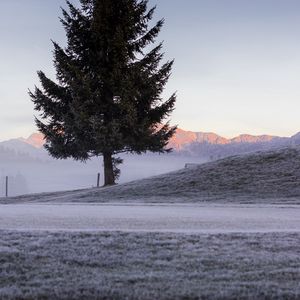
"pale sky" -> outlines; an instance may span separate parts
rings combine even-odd
[[[158,40],[164,40],[164,50],[166,59],[175,58],[174,70],[165,93],[166,96],[177,90],[178,94],[176,109],[172,116],[172,123],[186,130],[213,132],[230,138],[241,133],[260,134],[271,134],[285,136],[291,136],[300,130],[300,1],[294,0],[150,0],[150,6],[157,4],[156,19],[163,17],[167,20]],[[1,40],[0,55],[0,140],[21,136],[26,136],[35,131],[33,106],[27,93],[28,88],[33,88],[38,82],[36,71],[42,70],[51,77],[55,75],[52,63],[52,45],[50,39],[57,41],[60,45],[65,45],[65,34],[58,18],[61,14],[59,6],[65,6],[64,0],[0,0],[0,36]]]

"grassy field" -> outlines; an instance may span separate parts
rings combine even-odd
[[[162,233],[122,233],[118,232],[102,233],[30,232],[0,231],[0,299],[166,299],[300,299],[300,233],[202,234],[193,235]]]

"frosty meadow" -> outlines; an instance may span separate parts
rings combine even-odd
[[[74,299],[122,299],[126,297],[132,299],[236,299],[298,299],[300,294],[299,283],[300,275],[299,240],[300,236],[299,181],[300,148],[288,149],[231,157],[142,180],[99,189],[37,194],[1,199],[0,223],[1,239],[0,250],[2,261],[0,294],[5,298],[37,299],[41,298]]]

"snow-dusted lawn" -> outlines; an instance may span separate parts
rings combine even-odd
[[[0,299],[144,299],[285,299],[300,299],[300,233],[247,233],[205,234],[152,233],[98,232],[91,233],[61,232],[22,232],[1,230],[0,235]]]
[[[32,204],[12,204],[0,205],[0,299],[180,299],[300,299],[300,206],[296,205],[238,204],[170,204],[166,203],[154,204],[136,203],[132,204],[42,203]]]
[[[247,205],[229,204],[225,205],[211,204],[168,204],[164,203],[156,204],[85,204],[24,204],[0,205],[0,229],[11,230],[59,230],[64,231],[68,230],[75,231],[141,231],[201,233],[228,232],[265,232],[300,231],[300,206],[296,205]]]

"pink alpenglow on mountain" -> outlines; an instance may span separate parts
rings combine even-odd
[[[192,143],[199,143],[203,144],[203,143],[215,145],[223,145],[235,143],[258,143],[269,142],[279,137],[267,135],[253,136],[255,135],[243,134],[238,136],[231,139],[224,138],[214,133],[208,132],[198,132],[186,131],[178,128],[175,134],[171,139],[168,146],[176,150],[182,150],[186,146]]]
[[[36,148],[42,148],[42,147],[44,144],[45,143],[44,136],[42,133],[32,133],[27,139],[21,138],[21,140],[30,145],[34,146]]]
[[[169,142],[168,147],[172,148],[176,151],[179,151],[194,143],[202,144],[219,145],[226,145],[247,144],[266,143],[282,139],[280,137],[268,135],[262,135],[258,136],[246,134],[242,134],[236,137],[229,139],[225,138],[214,133],[208,132],[198,132],[188,131],[178,128],[176,132]],[[18,139],[24,142],[37,148],[42,148],[45,142],[43,134],[39,133],[34,133],[27,138],[28,139],[22,138]],[[298,135],[294,135],[291,139],[296,140],[300,139],[300,132]]]
[[[182,149],[183,146],[194,142],[197,140],[197,136],[195,132],[187,131],[181,130],[183,129],[178,128],[176,131],[176,132],[169,142],[168,147],[170,147],[176,150],[178,150]]]

